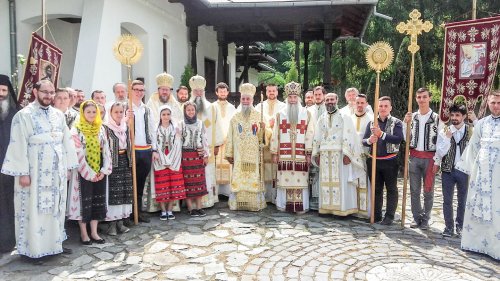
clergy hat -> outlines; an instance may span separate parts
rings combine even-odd
[[[206,86],[206,82],[205,78],[199,75],[194,75],[196,76],[191,77],[189,81],[190,88],[193,90],[197,89],[202,90],[204,90]]]
[[[163,86],[165,87],[172,88],[172,87],[174,80],[173,76],[167,73],[164,72],[156,76],[156,81],[158,88]]]
[[[302,91],[301,84],[297,83],[292,81],[292,82],[289,83],[285,85],[284,90],[285,90],[285,94],[284,97],[286,98],[290,95],[297,95],[300,99],[302,96]]]
[[[241,96],[250,96],[253,98],[256,92],[256,88],[253,84],[249,83],[245,83],[240,86],[240,90]]]

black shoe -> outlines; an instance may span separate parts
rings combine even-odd
[[[23,262],[29,263],[33,265],[43,265],[43,257],[41,258],[31,258],[27,256],[21,255],[21,258]]]
[[[462,228],[458,227],[456,227],[456,233],[459,238],[461,238],[462,232]]]
[[[192,217],[198,217],[200,216],[196,209],[192,209],[194,210],[188,211],[188,214]]]
[[[428,221],[425,221],[423,220],[420,225],[420,229],[423,230],[427,230],[429,229],[429,225]]]
[[[410,224],[410,228],[419,228],[421,224],[421,223],[420,221],[416,222],[418,221],[414,221]]]
[[[168,220],[175,220],[175,216],[172,214],[168,214],[167,216]]]
[[[168,219],[168,218],[167,214],[161,214],[160,216],[160,220],[165,221]]]
[[[393,221],[392,219],[385,217],[380,223],[380,225],[388,225],[386,226],[392,225]]]
[[[447,228],[446,227],[442,233],[442,236],[445,237],[452,237],[454,233],[453,230],[454,229]]]
[[[82,245],[86,245],[87,246],[92,245],[92,239],[90,239],[86,241],[85,241],[82,239],[80,239],[80,241]]]
[[[73,250],[69,248],[63,246],[63,248],[62,246],[63,252],[61,253],[71,255],[73,252]]]
[[[91,238],[91,240],[93,243],[100,244],[104,244],[105,242],[105,240],[101,238],[102,239],[97,239]]]
[[[150,219],[143,214],[139,214],[138,221],[141,222],[146,223],[150,223]]]
[[[130,218],[126,218],[124,219],[123,220],[123,225],[128,228],[133,227],[134,225],[133,219],[132,221]]]
[[[198,213],[199,217],[204,217],[206,216],[206,212],[202,209],[199,209],[195,211]]]

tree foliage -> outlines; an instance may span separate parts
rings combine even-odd
[[[472,0],[379,0],[377,7],[377,12],[393,17],[392,21],[378,17],[372,16],[363,37],[363,43],[372,44],[378,41],[388,42],[396,52],[396,58],[390,67],[381,73],[381,94],[391,96],[398,105],[392,108],[399,112],[405,112],[409,90],[410,54],[407,50],[408,36],[399,33],[396,29],[397,23],[409,20],[409,13],[414,9],[418,9],[422,15],[422,19],[431,21],[435,27],[429,32],[418,36],[418,42],[420,50],[415,57],[415,81],[414,90],[424,86],[432,90],[434,107],[436,108],[440,100],[444,36],[443,23],[466,20],[471,18]],[[334,83],[332,90],[340,94],[341,102],[343,101],[343,91],[349,87],[354,87],[373,97],[376,73],[368,68],[365,59],[365,53],[367,49],[359,40],[336,40],[332,45],[331,67],[332,79]],[[288,75],[295,66],[294,58],[295,42],[267,43],[265,49],[275,52],[271,55],[280,62],[273,66],[278,71],[274,75],[288,81]],[[323,79],[324,52],[325,48],[323,41],[310,42],[308,78],[310,87],[321,84]],[[481,18],[500,14],[500,1],[478,1],[477,17]],[[304,73],[304,66],[303,45],[301,48],[300,73]],[[498,70],[494,88],[498,88],[500,72]]]

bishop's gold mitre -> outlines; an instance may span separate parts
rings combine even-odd
[[[206,85],[206,81],[205,78],[199,75],[194,75],[196,76],[191,77],[189,81],[190,88],[193,90],[197,89],[201,90],[205,90]]]
[[[174,80],[173,76],[169,74],[164,72],[165,73],[158,74],[156,77],[157,88],[158,87],[165,87],[172,88],[172,87]]]
[[[301,99],[302,91],[301,84],[300,84],[293,81],[287,84],[286,84],[284,88],[285,92],[284,98],[286,98],[290,95],[296,95],[300,97]]]
[[[249,83],[245,83],[240,86],[240,90],[241,96],[249,96],[253,97],[254,96],[256,92],[256,88],[253,84]]]

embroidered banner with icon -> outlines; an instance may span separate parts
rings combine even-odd
[[[32,90],[36,82],[43,80],[49,80],[53,82],[56,89],[59,75],[60,64],[62,56],[62,51],[54,45],[35,33],[32,33],[32,37],[23,78],[18,99],[19,104],[23,107],[25,106],[35,99],[34,95],[32,94]]]
[[[443,72],[442,95],[440,110],[440,118],[444,121],[448,121],[449,117],[449,109],[456,98],[460,96],[465,98],[468,111],[473,111],[478,101],[485,100],[492,86],[497,68],[500,49],[500,16],[445,24],[445,38]],[[484,108],[482,105],[478,116],[484,115]]]

